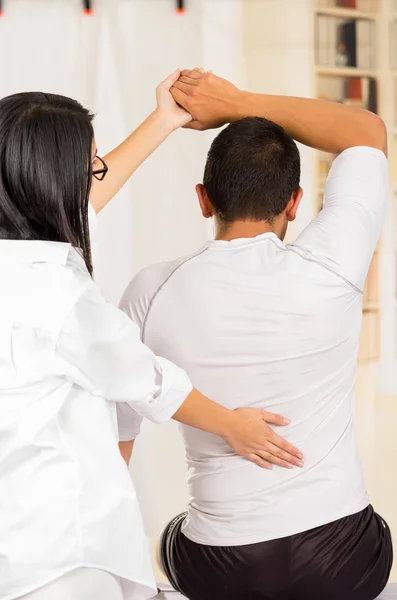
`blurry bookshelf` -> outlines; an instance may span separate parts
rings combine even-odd
[[[379,0],[317,0],[317,7],[327,9],[339,9],[341,8],[347,11],[350,9],[356,11],[360,13],[375,13],[379,11]],[[390,0],[393,2],[397,3],[397,0]]]
[[[318,67],[343,68],[361,69],[364,73],[376,68],[375,43],[375,20],[368,18],[339,17],[330,15],[325,11],[324,15],[318,12],[316,20],[316,63]]]
[[[316,96],[320,99],[343,103],[347,105],[366,109],[378,114],[378,86],[379,81],[377,47],[377,22],[379,17],[380,5],[379,0],[315,0],[315,32]],[[379,360],[380,352],[380,310],[379,287],[379,249],[376,250],[368,275],[363,300],[362,334],[358,360],[361,364]],[[333,161],[335,157],[327,153],[317,152],[317,179],[314,212],[318,213],[322,209],[325,183]],[[396,165],[396,200],[397,198],[397,163]],[[396,109],[396,134],[397,132],[397,107]]]
[[[332,75],[325,76],[320,74],[317,78],[317,98],[343,103],[349,106],[353,106],[366,109],[377,114],[378,111],[377,100],[378,96],[377,91],[377,81],[375,77],[365,77],[338,75]]]
[[[319,99],[334,101],[366,109],[378,113],[378,81],[376,49],[376,24],[379,5],[378,0],[317,0],[315,15],[315,50],[316,72],[316,94]],[[322,187],[333,159],[320,154],[318,161],[318,189]],[[316,209],[321,208],[321,203],[317,204]]]

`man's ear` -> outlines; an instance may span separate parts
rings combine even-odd
[[[214,211],[212,205],[205,188],[202,184],[197,184],[195,189],[197,194],[202,214],[204,218],[210,218],[214,216]]]
[[[286,211],[286,216],[288,221],[291,222],[296,219],[297,211],[300,203],[303,196],[303,191],[301,187],[298,187],[293,193],[287,206]]]

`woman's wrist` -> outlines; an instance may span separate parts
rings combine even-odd
[[[237,413],[233,410],[224,408],[225,410],[222,416],[222,420],[218,423],[220,428],[218,435],[226,441],[233,435],[236,429],[238,422],[238,418]]]
[[[155,120],[162,133],[167,137],[177,129],[181,126],[175,122],[175,116],[169,113],[171,112],[165,108],[157,107],[150,116]]]
[[[232,436],[235,431],[236,425],[237,427],[238,418],[237,414],[232,410],[225,407],[221,405],[218,405],[221,410],[218,410],[218,413],[216,421],[214,419],[214,429],[213,433],[226,440]]]

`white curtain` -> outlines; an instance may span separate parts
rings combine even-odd
[[[201,66],[209,68],[241,85],[243,77],[239,24],[240,0],[188,0],[186,15],[176,15],[174,0],[94,0],[94,17],[83,16],[81,0],[5,0],[5,13],[0,23],[0,97],[21,91],[40,90],[72,96],[96,113],[95,126],[99,153],[104,154],[126,137],[154,107],[156,84],[177,68]],[[194,187],[201,179],[206,153],[213,134],[181,131],[174,134],[137,172],[130,183],[100,216],[94,252],[96,276],[106,297],[116,302],[135,271],[152,262],[168,259],[195,249],[209,237],[210,229],[199,213]],[[157,535],[167,519],[186,507],[184,452],[174,423],[162,427],[146,425],[137,445],[133,471],[149,535]]]

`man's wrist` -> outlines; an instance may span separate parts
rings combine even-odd
[[[235,116],[234,121],[242,119],[246,117],[261,116],[257,114],[256,104],[255,100],[256,94],[240,90],[233,104],[233,112]]]

